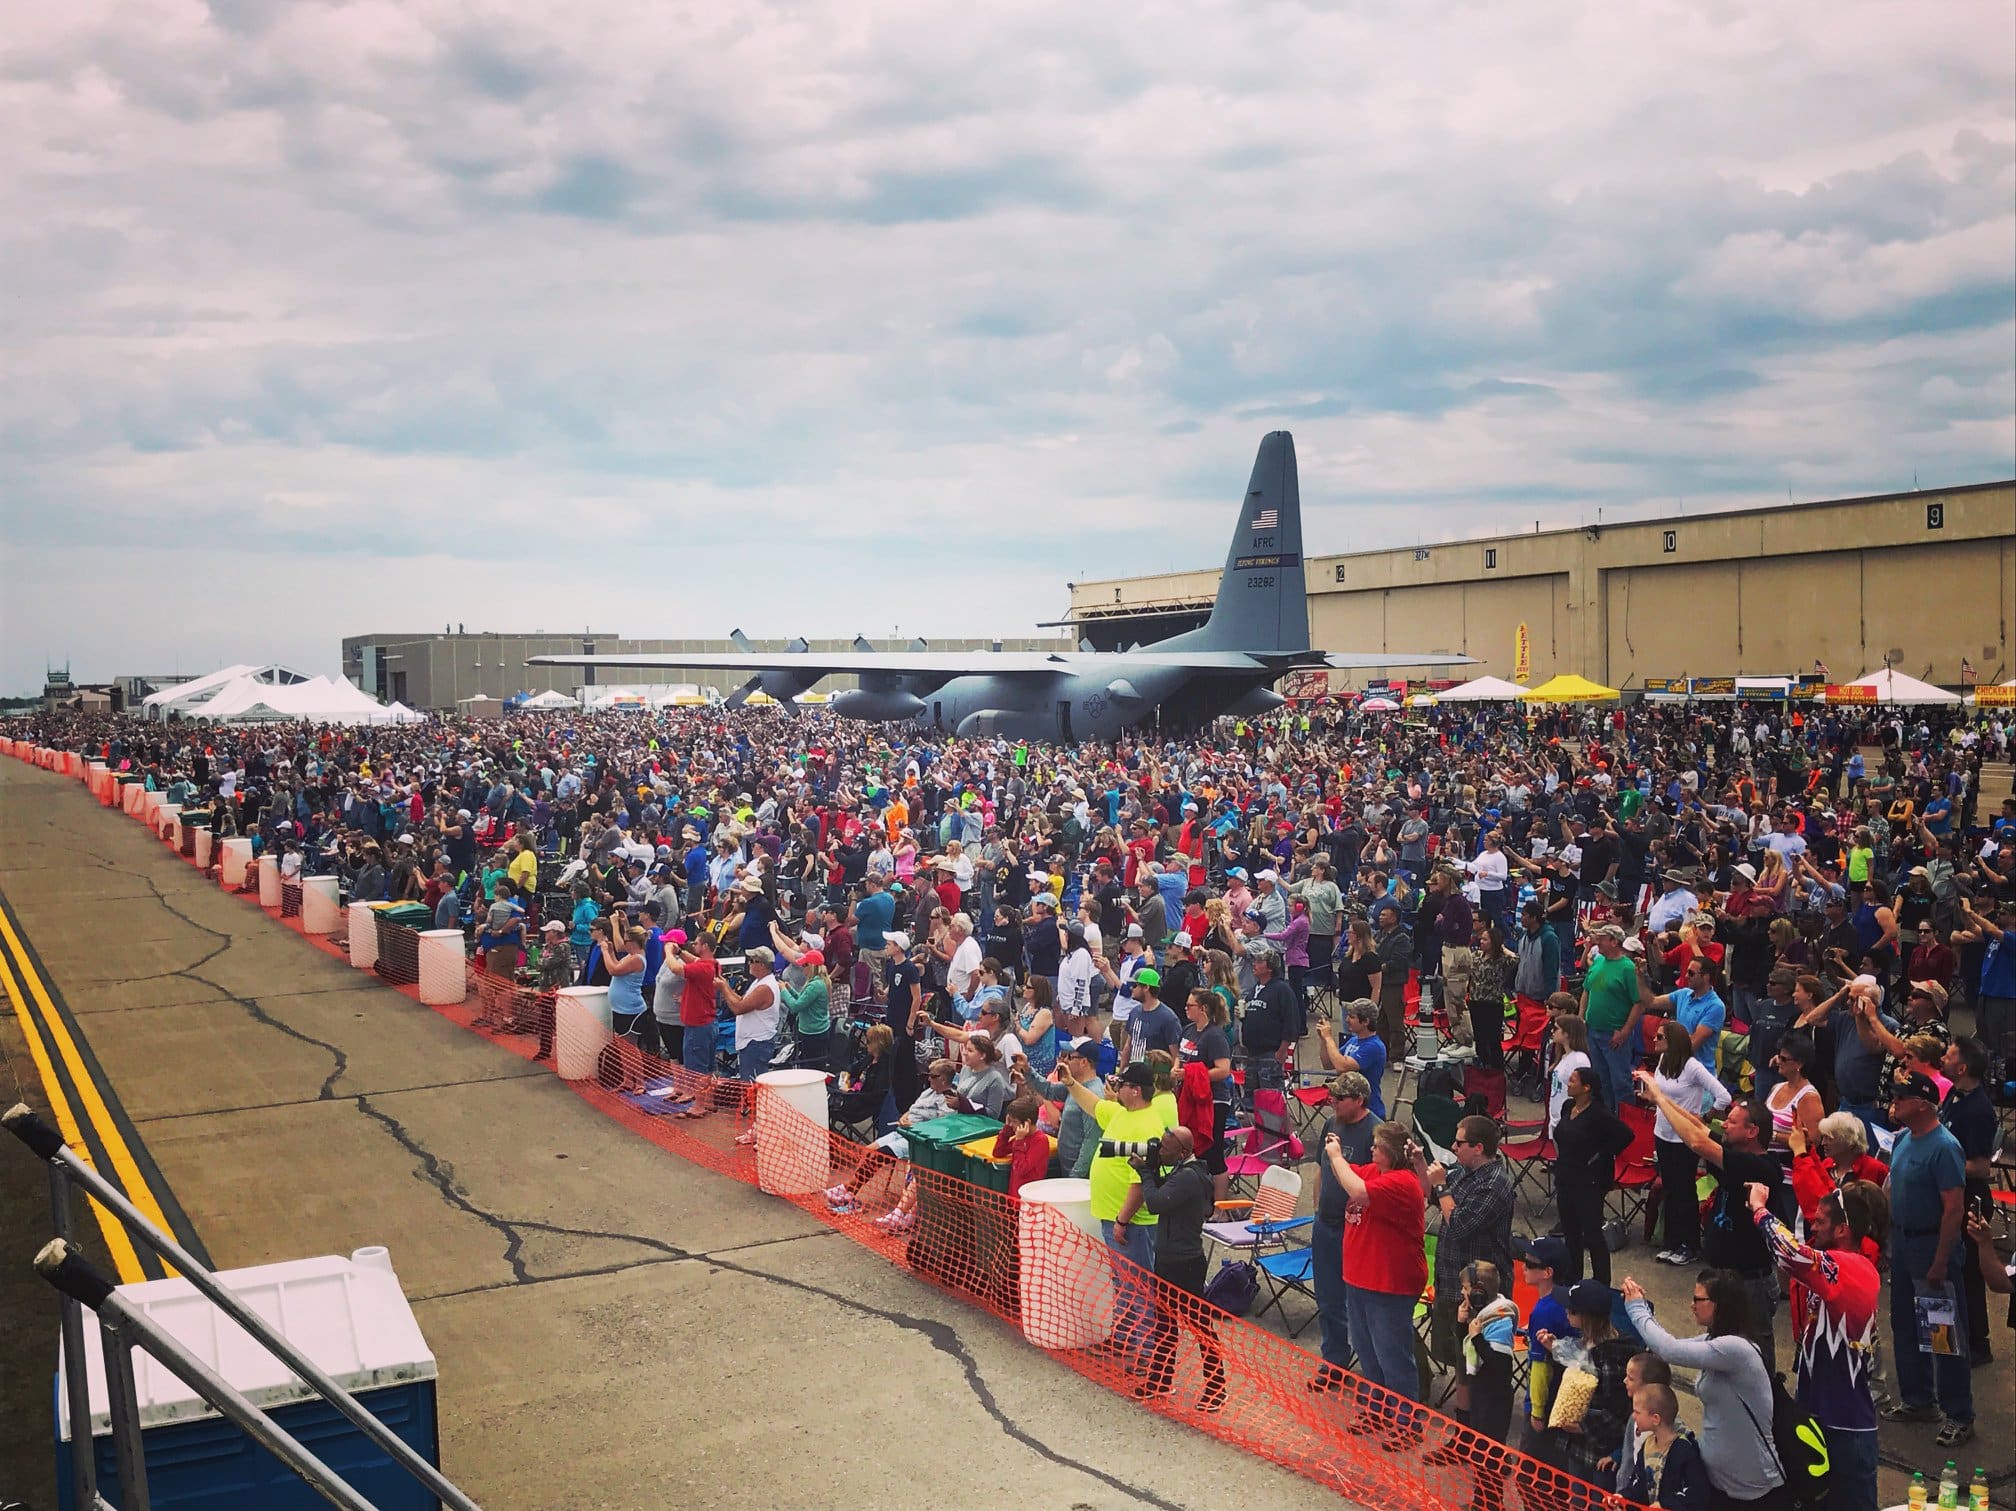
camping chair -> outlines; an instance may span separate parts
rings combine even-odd
[[[1541,1131],[1529,1139],[1501,1141],[1499,1152],[1510,1163],[1515,1196],[1526,1201],[1530,1214],[1537,1218],[1543,1214],[1552,1198],[1552,1171],[1557,1152],[1553,1141]]]
[[[1543,1100],[1547,1091],[1544,1050],[1550,1019],[1545,1003],[1517,997],[1517,1012],[1510,1040],[1505,1045],[1507,1088],[1527,1100]]]
[[[1605,1197],[1606,1219],[1627,1225],[1634,1217],[1644,1219],[1648,1241],[1657,1210],[1653,1199],[1659,1189],[1654,1140],[1654,1113],[1636,1102],[1627,1102],[1619,1110],[1619,1116],[1632,1131],[1632,1142],[1615,1162],[1612,1190]]]
[[[1416,1131],[1424,1136],[1435,1149],[1445,1151],[1453,1144],[1457,1125],[1464,1114],[1462,1107],[1450,1096],[1432,1093],[1420,1096],[1413,1103],[1413,1124]]]
[[[1300,1244],[1291,1246],[1286,1239],[1290,1233],[1306,1231],[1316,1219],[1311,1215],[1274,1222],[1253,1223],[1255,1240],[1254,1261],[1258,1279],[1265,1296],[1250,1318],[1258,1324],[1270,1309],[1279,1315],[1287,1336],[1292,1339],[1308,1327],[1317,1315],[1313,1283],[1313,1252],[1305,1238]],[[1285,1310],[1286,1297],[1292,1293],[1310,1302],[1310,1313],[1291,1326]]]
[[[1217,1204],[1220,1219],[1205,1223],[1204,1235],[1225,1248],[1255,1250],[1260,1246],[1256,1228],[1266,1224],[1285,1221],[1293,1217],[1304,1184],[1300,1171],[1281,1165],[1267,1167],[1260,1177],[1256,1196],[1250,1200],[1229,1200]]]
[[[1303,1143],[1293,1130],[1283,1091],[1270,1088],[1253,1092],[1253,1124],[1246,1129],[1243,1152],[1227,1156],[1227,1171],[1233,1182],[1248,1180],[1255,1182],[1255,1197],[1257,1201],[1257,1183],[1270,1168],[1286,1164],[1298,1164],[1306,1157]]]

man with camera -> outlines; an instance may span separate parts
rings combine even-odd
[[[1204,1385],[1197,1407],[1215,1413],[1226,1399],[1225,1367],[1216,1335],[1201,1304],[1207,1271],[1202,1228],[1215,1209],[1213,1174],[1195,1155],[1191,1130],[1179,1125],[1161,1136],[1151,1149],[1130,1159],[1141,1178],[1142,1204],[1158,1220],[1153,1269],[1158,1281],[1147,1376],[1134,1390],[1135,1399],[1145,1400],[1173,1395],[1179,1320],[1188,1324],[1197,1338],[1202,1356]]]

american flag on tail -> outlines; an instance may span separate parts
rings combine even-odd
[[[1278,509],[1270,507],[1256,513],[1253,519],[1251,528],[1255,530],[1271,530],[1278,527]]]

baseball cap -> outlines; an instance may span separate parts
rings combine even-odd
[[[1155,1073],[1152,1067],[1142,1062],[1135,1062],[1120,1070],[1115,1078],[1119,1084],[1131,1086],[1145,1093],[1153,1094],[1155,1087]]]
[[[1522,1245],[1519,1251],[1519,1258],[1527,1263],[1546,1268],[1556,1268],[1568,1259],[1568,1247],[1564,1239],[1550,1235],[1543,1235],[1529,1240]]]
[[[1594,937],[1598,939],[1605,939],[1622,943],[1626,937],[1622,928],[1615,925],[1605,925],[1594,931]]]
[[[823,953],[817,950],[809,950],[800,955],[797,964],[808,970],[823,967],[825,963]]]
[[[1245,868],[1239,867],[1228,868],[1226,875],[1236,877],[1242,880],[1248,879],[1248,873]]]
[[[1278,882],[1280,878],[1278,872],[1270,868],[1259,871],[1253,879],[1259,881]]]
[[[1159,971],[1151,967],[1144,967],[1136,972],[1133,979],[1136,984],[1159,989],[1162,979]]]
[[[1928,980],[1915,980],[1910,983],[1910,995],[1925,995],[1942,1011],[1946,1008],[1948,1001],[1948,991],[1940,982]]]
[[[1064,1054],[1090,1060],[1096,1060],[1098,1049],[1098,1041],[1089,1037],[1081,1037],[1070,1042],[1065,1048]]]
[[[894,948],[901,952],[907,952],[911,944],[910,936],[905,932],[898,930],[892,930],[884,932],[884,940],[886,945]]]
[[[557,919],[546,921],[542,926],[542,933],[567,933],[568,925]]]
[[[1134,923],[1127,926],[1125,937],[1129,939],[1141,939],[1145,938],[1143,927],[1138,923]]]
[[[1915,1097],[1937,1106],[1939,1099],[1938,1086],[1930,1077],[1922,1073],[1912,1072],[1898,1077],[1890,1088],[1890,1100]]]
[[[1926,877],[1929,881],[1931,874],[1928,867],[1922,865],[1918,865],[1911,868],[1907,875],[1913,877],[1917,877],[1921,876]]]
[[[1747,881],[1754,883],[1757,879],[1757,869],[1749,863],[1745,862],[1737,865],[1733,868],[1736,874],[1741,876]]]
[[[410,833],[403,832],[395,838],[395,843],[409,845],[415,843],[414,836]]]
[[[1613,1308],[1616,1293],[1607,1284],[1593,1279],[1586,1279],[1577,1283],[1570,1289],[1566,1309],[1572,1315],[1609,1317]]]

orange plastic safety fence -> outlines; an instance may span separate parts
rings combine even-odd
[[[1625,1511],[1625,1500],[1485,1437],[1430,1409],[1347,1373],[1332,1391],[1308,1389],[1322,1362],[1287,1338],[1212,1306],[1108,1249],[1082,1200],[1021,1200],[844,1138],[794,1104],[789,1091],[690,1072],[615,1036],[595,1008],[492,974],[469,963],[465,998],[432,1009],[526,1059],[548,1060],[589,1104],[667,1151],[786,1200],[918,1278],[993,1314],[1059,1362],[1100,1385],[1369,1506],[1463,1508],[1467,1511]],[[378,972],[389,983],[418,1001],[417,933],[378,917]],[[308,934],[298,909],[266,908],[266,914],[346,962],[347,908],[336,934]],[[826,1195],[835,1186],[847,1188],[842,1211]],[[257,901],[257,868],[248,867],[249,895]]]

